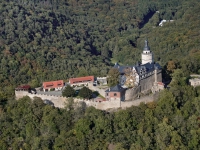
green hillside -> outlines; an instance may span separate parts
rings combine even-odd
[[[0,24],[0,56],[1,60],[0,67],[1,67],[0,74],[1,87],[9,87],[8,91],[17,85],[23,83],[28,83],[34,86],[40,85],[43,81],[61,79],[67,79],[71,77],[87,75],[104,76],[112,65],[111,59],[123,64],[133,64],[140,60],[140,56],[141,50],[144,44],[144,39],[148,38],[150,46],[154,53],[155,60],[160,62],[163,67],[171,59],[177,62],[177,65],[187,65],[185,71],[190,66],[197,66],[199,63],[199,25],[199,21],[198,17],[199,9],[199,0],[169,1],[158,0],[152,1],[144,0],[140,1],[136,0],[112,0],[108,1],[102,0],[90,0],[64,1],[46,0],[40,1],[36,0],[25,1],[27,0],[0,1],[0,11],[1,15]],[[163,27],[159,27],[158,24],[162,19],[175,20],[171,23],[165,23]],[[188,71],[198,72],[198,68],[192,69]],[[184,63],[180,62],[187,56]],[[191,65],[191,61],[187,62],[187,60],[193,60]]]
[[[200,87],[194,88],[188,85],[189,73],[200,73],[200,18],[200,0],[89,0],[0,0],[0,7],[0,130],[0,150],[107,150],[196,150],[200,149]],[[40,85],[44,81],[62,79],[67,79],[71,77],[90,75],[105,76],[115,62],[122,64],[133,64],[140,60],[145,38],[148,39],[150,47],[154,54],[155,61],[159,62],[163,68],[163,74],[166,79],[173,78],[169,88],[160,92],[158,100],[153,102],[132,107],[114,112],[109,112],[98,110],[93,107],[85,108],[84,104],[75,105],[72,99],[68,99],[68,105],[62,109],[57,108],[44,104],[41,98],[36,97],[32,101],[28,96],[18,100],[13,99],[14,89],[18,84],[27,83],[34,87]],[[159,26],[160,20],[174,20],[163,25]]]

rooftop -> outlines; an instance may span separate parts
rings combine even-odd
[[[145,45],[143,51],[150,51],[150,47],[148,46],[148,42],[149,41],[145,40]]]
[[[114,68],[118,69],[121,74],[124,74],[125,73],[125,69],[132,68],[134,67],[136,69],[137,73],[141,73],[139,72],[143,69],[147,72],[145,73],[151,72],[157,68],[157,69],[161,69],[161,66],[157,63],[148,63],[140,65],[130,66],[129,65],[125,66],[120,66],[117,62],[114,66]]]
[[[70,84],[81,82],[94,81],[94,76],[87,76],[85,77],[71,78],[69,80]]]
[[[118,84],[118,85],[111,87],[104,92],[121,92],[125,90],[125,89]]]
[[[43,82],[43,88],[52,88],[63,87],[64,85],[64,81],[62,80],[59,80],[55,81]]]
[[[31,88],[30,85],[21,85],[16,88],[14,89],[21,90],[29,90]]]

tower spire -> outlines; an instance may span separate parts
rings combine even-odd
[[[150,47],[149,49],[147,38],[145,41],[145,45],[143,51],[150,51]]]
[[[151,63],[153,62],[153,55],[151,51],[150,50],[149,45],[148,47],[148,42],[149,41],[145,40],[145,45],[143,49],[142,56],[142,64]]]

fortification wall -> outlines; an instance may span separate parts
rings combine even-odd
[[[149,96],[141,97],[140,99],[129,101],[121,102],[121,108],[124,109],[125,109],[132,106],[137,106],[141,104],[139,103],[143,103],[142,102],[146,104],[146,103],[151,102],[155,100],[154,95]]]
[[[144,91],[151,89],[154,84],[155,80],[155,77],[153,73],[152,75],[147,77],[148,78],[145,78],[140,81],[141,91],[141,92]]]
[[[162,71],[160,71],[159,73],[158,71],[157,78],[157,82],[162,82]]]
[[[107,101],[97,102],[90,100],[86,101],[83,102],[85,102],[87,106],[92,106],[96,108],[96,109],[105,110],[115,108],[120,108],[121,106],[121,101],[119,100]]]
[[[29,96],[32,100],[34,97],[39,97],[43,100],[48,100],[52,102],[52,104],[53,102],[55,107],[64,108],[66,101],[66,97],[58,96],[47,95],[41,94],[33,94],[29,93],[26,91],[15,91],[15,95],[17,100],[25,96]]]
[[[145,78],[140,81],[141,91],[141,92],[149,90],[153,87],[155,80],[155,73],[153,74],[152,75],[147,77],[148,78]],[[157,74],[157,82],[162,82],[162,72],[159,70]]]
[[[115,100],[108,101],[96,102],[96,101],[92,99],[93,100],[89,100],[77,99],[75,97],[74,102],[79,103],[79,102],[83,102],[85,103],[87,107],[92,106],[96,108],[97,109],[104,110],[116,108],[120,108],[124,109],[133,106],[137,106],[142,102],[146,103],[154,100],[153,96],[147,96],[136,100],[128,101],[123,102],[117,99]],[[50,101],[55,104],[54,105],[54,106],[59,108],[63,108],[65,107],[65,103],[67,103],[67,98],[60,96],[62,97],[56,96],[45,95],[39,94],[32,94],[25,91],[15,91],[16,99],[19,99],[25,96],[29,96],[32,100],[35,97],[39,97],[43,100],[45,100],[45,99]]]
[[[132,100],[139,95],[137,94],[140,93],[140,86],[137,87],[132,89],[127,89],[125,95],[125,100]]]

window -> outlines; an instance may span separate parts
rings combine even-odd
[[[106,92],[106,96],[109,96],[108,92],[107,94]]]
[[[117,93],[114,93],[114,96],[117,96]]]

